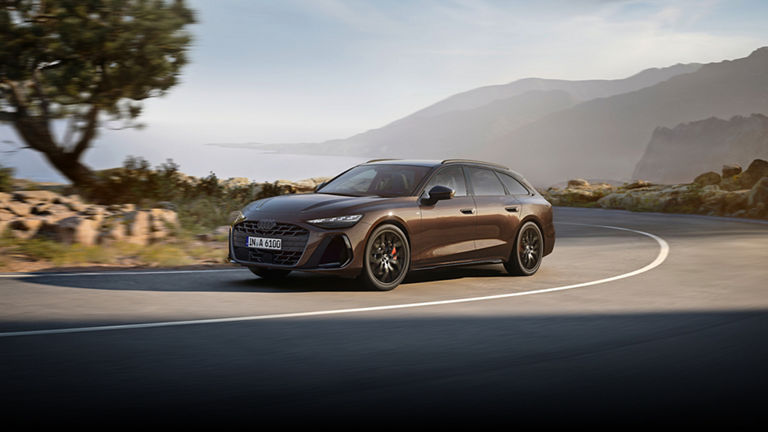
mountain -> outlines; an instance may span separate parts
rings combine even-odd
[[[675,76],[653,86],[631,92],[584,102],[567,109],[553,113],[513,131],[489,143],[475,152],[474,156],[507,164],[523,172],[537,185],[547,185],[570,178],[587,177],[629,179],[646,148],[648,142],[657,127],[669,127],[714,116],[728,118],[734,115],[748,116],[753,113],[768,113],[768,47],[758,49],[745,58],[704,65],[695,72]],[[687,163],[684,159],[675,162],[680,164]]]
[[[735,116],[728,120],[713,117],[703,120],[680,124],[672,128],[660,127],[655,130],[647,147],[634,172],[633,177],[660,183],[679,183],[692,181],[695,176],[703,172],[712,171],[719,172],[723,164],[738,163],[745,167],[751,161],[757,158],[768,159],[768,117],[759,113],[747,117]]]
[[[414,113],[412,116],[421,117],[435,116],[446,112],[472,109],[477,108],[495,101],[512,97],[531,91],[538,91],[559,90],[567,92],[575,101],[584,101],[628,92],[651,86],[677,75],[694,72],[700,68],[701,64],[694,63],[690,64],[677,64],[669,67],[647,69],[627,78],[611,80],[584,80],[578,81],[532,78],[526,78],[502,85],[486,86],[457,94]]]
[[[317,143],[262,145],[258,144],[246,145],[252,148],[297,153],[357,155],[366,156],[408,156],[441,157],[448,154],[452,157],[471,157],[477,149],[522,126],[552,113],[566,109],[586,100],[632,91],[658,83],[670,77],[697,71],[701,64],[679,64],[670,67],[648,69],[625,79],[575,81],[529,78],[503,85],[483,87],[455,95],[385,126],[346,138]]]

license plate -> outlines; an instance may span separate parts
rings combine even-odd
[[[266,249],[273,250],[281,250],[281,239],[270,238],[252,237],[249,236],[247,239],[247,247],[252,248]]]

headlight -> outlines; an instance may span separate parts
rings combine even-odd
[[[245,220],[246,218],[244,214],[240,211],[236,211],[238,212],[233,212],[231,225],[234,225]]]
[[[362,218],[363,214],[356,214],[354,215],[350,215],[315,219],[306,221],[309,223],[318,226],[318,227],[331,229],[336,228],[344,228],[353,226]]]

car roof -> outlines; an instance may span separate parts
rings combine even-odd
[[[374,159],[366,162],[365,164],[380,164],[403,165],[420,166],[433,167],[450,164],[457,164],[478,165],[501,170],[506,171],[518,177],[522,177],[520,174],[505,166],[499,164],[488,162],[466,159],[427,160],[413,159]]]

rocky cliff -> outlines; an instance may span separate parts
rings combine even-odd
[[[761,114],[754,114],[750,116],[736,116],[726,120],[714,117],[704,120],[680,124],[672,128],[660,127],[655,130],[645,152],[636,167],[633,177],[661,183],[677,183],[685,181],[700,173],[717,169],[724,164],[733,162],[745,165],[754,158],[768,159],[768,117]]]

